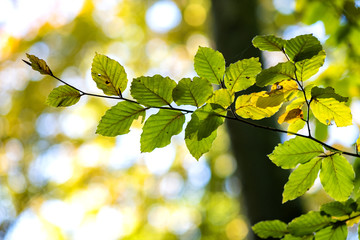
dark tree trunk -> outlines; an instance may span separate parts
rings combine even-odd
[[[251,225],[263,220],[280,219],[287,222],[302,213],[302,209],[299,201],[292,201],[285,204],[281,204],[283,187],[288,178],[289,172],[277,167],[268,159],[266,155],[272,152],[273,148],[280,142],[280,137],[278,133],[272,132],[242,124],[243,123],[228,120],[227,125],[231,139],[233,152],[237,160],[238,168],[238,173],[242,186],[242,197],[246,207],[247,215]],[[259,51],[252,46],[251,41],[254,36],[259,34],[259,28],[257,22],[257,0],[212,0],[213,28],[213,34],[217,48],[225,57],[227,65],[238,60],[251,57],[260,57]],[[259,123],[270,126],[275,124],[274,119],[268,119],[257,123]],[[254,88],[251,90],[259,90]]]

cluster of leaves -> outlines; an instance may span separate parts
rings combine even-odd
[[[261,222],[254,226],[255,233],[262,237],[275,237],[287,239],[312,239],[314,231],[316,239],[345,239],[347,234],[345,226],[347,222],[354,222],[360,214],[356,202],[348,200],[354,190],[354,169],[343,155],[360,156],[356,153],[343,152],[313,137],[310,128],[310,117],[313,116],[327,126],[333,122],[339,127],[352,125],[352,117],[350,109],[345,103],[348,99],[339,95],[330,87],[325,88],[303,83],[319,71],[325,60],[325,53],[318,39],[311,34],[298,36],[289,40],[285,40],[272,35],[258,36],[253,39],[253,45],[263,51],[281,51],[288,60],[263,70],[258,58],[243,59],[226,67],[223,55],[219,52],[207,47],[200,47],[194,59],[194,67],[198,76],[193,78],[184,78],[177,82],[169,78],[158,75],[137,77],[131,82],[130,91],[132,99],[126,98],[122,95],[128,84],[127,74],[120,64],[104,55],[96,54],[93,60],[91,74],[97,86],[106,95],[100,95],[84,92],[54,76],[46,62],[32,55],[28,55],[30,62],[24,61],[40,73],[52,76],[66,85],[55,88],[50,94],[46,102],[51,106],[58,107],[70,106],[78,102],[83,95],[118,99],[119,103],[109,109],[100,120],[96,132],[104,136],[115,136],[128,133],[134,120],[141,118],[144,123],[140,141],[142,152],[149,152],[170,144],[172,136],[180,133],[185,123],[185,114],[191,114],[191,119],[187,124],[185,130],[185,143],[191,154],[197,159],[210,150],[212,143],[216,137],[218,127],[222,125],[225,119],[233,120],[269,130],[296,135],[296,137],[277,146],[269,156],[270,160],[279,167],[286,169],[294,169],[284,187],[283,202],[295,199],[309,190],[320,172],[320,179],[325,191],[337,201],[348,201],[344,203],[336,202],[323,206],[321,212],[311,212],[295,219],[288,225],[277,220]],[[287,123],[287,130],[277,129],[255,124],[245,119],[260,120],[274,115],[283,108],[283,113],[277,118],[280,124]],[[269,90],[245,94],[240,92],[255,84],[260,87],[269,87]],[[160,109],[157,113],[146,118],[149,109]],[[308,131],[307,135],[297,133],[306,126]],[[180,108],[183,104],[192,108]]]

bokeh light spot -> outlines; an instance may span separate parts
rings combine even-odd
[[[171,1],[167,0],[163,0],[157,2],[150,7],[147,11],[146,16],[146,22],[152,31],[160,33],[165,33],[176,27],[181,21],[181,14],[179,9],[175,3]]]
[[[191,4],[187,6],[184,12],[184,19],[186,22],[188,24],[192,26],[199,26],[203,24],[205,22],[207,14],[206,15],[206,10],[202,5],[198,4]]]

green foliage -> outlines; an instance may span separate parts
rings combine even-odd
[[[141,104],[147,106],[151,106],[158,107],[171,104],[173,101],[172,92],[176,85],[175,81],[167,77],[163,77],[159,75],[155,75],[152,77],[143,77],[135,78],[132,82],[130,91],[132,96]]]
[[[225,60],[222,54],[221,53],[210,48],[204,47],[199,47],[194,59],[194,64],[195,70],[199,76],[208,79],[211,83],[216,84],[221,84],[225,70]]]
[[[342,201],[347,200],[352,192],[354,185],[353,186],[354,176],[354,171],[351,164],[346,160],[346,158],[339,154],[335,154],[324,158],[322,164],[320,175],[321,182],[326,192],[332,197],[337,200]]]
[[[128,133],[132,123],[134,120],[141,116],[144,120],[145,116],[145,109],[140,105],[136,103],[124,101],[125,102],[120,102],[106,111],[105,115],[101,119],[99,124],[97,127],[96,133],[100,134],[104,136],[115,136],[124,134]]]
[[[261,70],[261,63],[259,62],[259,58],[249,58],[251,59],[246,59],[235,62],[237,63],[230,64],[230,65],[226,70],[224,79],[225,85],[229,90],[233,92],[237,92],[248,88],[254,84],[255,84],[255,80],[256,76]]]
[[[127,75],[124,68],[116,61],[104,55],[98,54],[96,53],[92,63],[91,73],[92,77],[96,84],[99,89],[103,90],[104,93],[108,95],[120,95],[126,89],[128,80],[127,79]]]
[[[254,225],[252,228],[255,233],[260,237],[263,238],[267,238],[271,237],[276,238],[280,238],[284,236],[287,232],[287,224],[279,220],[272,220],[270,221],[263,221]]]
[[[282,52],[287,60],[267,69],[262,69],[258,58],[243,59],[226,67],[223,55],[219,52],[206,47],[199,47],[194,60],[194,68],[199,77],[184,78],[177,82],[169,78],[158,75],[136,77],[131,83],[130,92],[131,98],[124,97],[122,93],[126,89],[128,81],[124,68],[117,62],[104,55],[96,54],[92,64],[92,77],[96,84],[106,95],[98,95],[85,92],[70,85],[53,75],[45,61],[32,55],[27,55],[30,62],[24,61],[35,70],[55,78],[66,85],[53,89],[47,100],[48,105],[56,107],[73,105],[84,95],[106,98],[116,99],[120,102],[108,109],[101,119],[96,132],[104,136],[115,136],[128,133],[134,120],[141,118],[144,123],[140,140],[142,152],[149,152],[167,145],[171,142],[171,138],[185,129],[185,143],[192,156],[198,159],[210,150],[217,135],[218,128],[224,123],[225,119],[272,131],[296,135],[295,137],[278,145],[268,157],[276,165],[285,169],[294,169],[284,187],[283,196],[284,203],[304,195],[314,183],[320,170],[320,181],[327,194],[336,201],[322,205],[320,211],[307,213],[294,219],[288,224],[278,220],[264,221],[254,225],[253,230],[262,238],[281,238],[289,240],[310,239],[347,239],[347,226],[360,221],[359,199],[355,201],[351,198],[354,188],[355,174],[352,166],[344,156],[360,157],[358,153],[343,151],[327,144],[321,139],[313,137],[311,129],[312,123],[330,125],[333,120],[338,127],[352,125],[351,109],[346,105],[348,98],[335,93],[335,88],[312,84],[305,85],[305,81],[315,75],[323,65],[326,55],[319,41],[312,35],[307,34],[286,40],[271,35],[254,37],[253,45],[261,50]],[[287,129],[271,128],[245,119],[257,120],[273,116],[280,111],[277,121],[281,124],[288,124]],[[241,92],[255,84],[260,87],[269,87],[267,91],[254,92],[249,94]],[[149,109],[158,109],[157,113],[149,116],[145,121],[145,116]],[[196,110],[177,107],[182,105],[196,106]],[[305,125],[307,129],[307,134],[298,133]],[[185,114],[191,115],[191,119],[186,123]],[[325,135],[315,132],[315,136]],[[357,150],[360,144],[356,142]]]
[[[177,105],[192,105],[198,107],[202,106],[209,98],[213,94],[213,90],[212,86],[208,80],[204,78],[195,77],[192,81],[190,78],[185,78],[180,80],[174,89],[173,88],[172,96],[174,100]]]
[[[65,107],[70,106],[75,104],[79,101],[81,96],[79,91],[78,91],[71,87],[67,85],[63,85],[56,88],[52,90],[47,99],[46,102],[49,106],[56,107]]]
[[[283,199],[283,203],[287,202],[288,200],[292,200],[298,197],[303,195],[306,191],[310,189],[318,175],[320,169],[321,163],[321,158],[315,158],[310,161],[306,163],[301,165],[290,174],[288,182],[284,185]]]
[[[280,38],[273,35],[267,35],[263,36],[257,36],[252,40],[253,45],[261,50],[266,51],[283,51],[284,48],[286,43],[286,40]]]
[[[171,137],[180,133],[183,125],[185,121],[185,115],[181,112],[173,111],[164,109],[160,109],[158,113],[150,116],[144,125],[143,130],[140,141],[141,145],[141,152],[150,152],[157,148],[165,147],[166,145],[170,144]]]
[[[285,169],[292,168],[296,167],[299,163],[305,163],[318,156],[324,152],[322,145],[309,139],[298,137],[296,137],[287,141],[282,144],[279,144],[269,156],[268,156],[272,162],[276,164],[276,165]]]

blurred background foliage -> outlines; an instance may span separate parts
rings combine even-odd
[[[55,75],[81,89],[95,93],[100,93],[91,78],[90,69],[95,52],[105,54],[121,63],[125,68],[130,80],[134,77],[158,73],[172,78],[177,81],[184,77],[194,76],[193,58],[199,45],[215,47],[212,36],[211,0],[36,0],[1,0],[0,5],[0,209],[0,238],[9,239],[194,239],[246,239],[250,230],[246,220],[244,208],[240,203],[241,189],[236,171],[237,166],[229,148],[229,139],[223,127],[210,152],[198,162],[187,152],[183,139],[183,133],[173,138],[171,145],[143,155],[139,151],[140,123],[135,123],[130,134],[113,138],[102,137],[94,134],[99,119],[115,101],[83,97],[77,105],[64,109],[49,108],[45,103],[48,93],[59,83],[49,77],[44,77],[33,71],[21,61],[27,52],[46,60]],[[302,33],[313,33],[324,44],[327,54],[326,65],[318,75],[317,84],[334,87],[341,95],[353,97],[352,104],[355,125],[351,127],[338,129],[332,126],[328,129],[314,121],[316,137],[342,148],[351,149],[358,136],[360,120],[358,98],[360,91],[360,1],[338,0],[258,0],[258,16],[263,34],[276,34],[285,38],[290,38]],[[319,204],[329,200],[317,183],[306,197],[307,209],[317,209]],[[264,53],[265,66],[271,66],[281,59],[281,55]]]

